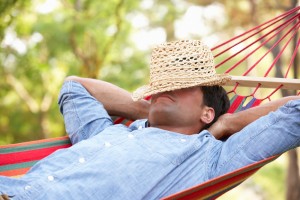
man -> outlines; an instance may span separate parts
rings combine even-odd
[[[208,47],[199,41],[186,41],[172,42],[160,45],[153,50],[150,68],[150,84],[141,88],[134,93],[132,101],[130,93],[118,87],[104,81],[75,77],[68,77],[62,88],[59,99],[60,109],[64,117],[67,132],[73,144],[70,148],[57,151],[39,162],[21,179],[15,179],[0,177],[0,191],[16,199],[158,199],[182,190],[270,156],[282,153],[300,145],[300,102],[299,97],[289,97],[238,113],[230,115],[222,115],[216,123],[208,129],[211,131],[203,130],[228,109],[228,99],[220,85],[231,79],[227,74],[220,75],[216,74],[213,65],[213,57]],[[148,120],[137,120],[128,127],[121,125],[114,125],[108,114],[121,116],[132,119],[148,118]],[[151,103],[145,102],[142,98],[152,94]],[[236,133],[225,141],[221,141],[216,139]],[[264,117],[269,111],[275,111]],[[213,96],[212,91],[218,93]]]

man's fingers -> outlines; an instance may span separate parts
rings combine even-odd
[[[0,200],[9,200],[10,199],[8,195],[4,194],[1,194],[0,196]]]

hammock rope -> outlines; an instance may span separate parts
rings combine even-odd
[[[298,52],[299,47],[300,43],[300,38],[299,38],[296,46],[293,53],[292,57],[288,66],[288,68],[285,75],[284,74],[284,78],[287,78],[289,72],[291,67],[294,62],[295,59]],[[298,28],[299,30],[299,27]]]
[[[299,26],[300,23],[298,21],[297,24],[296,24],[281,38],[272,46],[268,52],[269,52],[274,49],[275,46],[281,41],[293,30],[294,30],[294,32],[287,42],[283,47],[279,53],[276,57],[273,62],[264,76],[264,77],[268,76],[268,75],[270,71],[274,66],[277,63],[278,59],[279,59],[286,48],[291,40],[292,40],[296,33],[298,32]],[[287,72],[288,74],[288,71]]]
[[[276,75],[288,79],[291,75],[292,67],[298,54],[300,40],[298,35],[300,26],[300,5],[282,14],[255,27],[220,44],[212,48],[213,53],[215,54],[216,62],[216,69],[221,70],[232,75],[250,76],[251,73],[255,73],[253,69],[258,70],[262,77],[276,77],[270,73],[280,73]],[[271,96],[281,89],[283,89],[286,83],[279,83],[275,86],[274,86],[272,91],[260,98],[260,101],[267,100],[271,101]],[[258,82],[251,93],[245,96],[254,98],[260,90],[266,86]],[[243,87],[237,80],[232,88],[228,93],[238,94],[237,90],[241,87]],[[239,59],[232,64],[228,63],[237,57]],[[295,94],[299,95],[300,91],[297,92],[300,88],[298,87]],[[286,60],[288,59],[287,64],[281,64]],[[254,63],[249,64],[250,60]],[[246,69],[242,69],[245,65]],[[279,68],[282,72],[278,72]],[[221,58],[223,55],[224,59]],[[256,74],[255,76],[260,76]]]
[[[281,20],[292,14],[295,14],[300,8],[299,6],[298,6],[274,18],[248,30],[243,33],[232,38],[212,48],[212,52],[213,51],[220,48],[221,47],[245,35],[246,35],[251,32],[258,29],[262,30],[266,29],[261,29],[259,28],[269,23],[271,23],[271,24],[266,27],[267,28]],[[240,43],[241,42],[239,42],[232,46],[231,45],[231,49],[233,47]],[[258,33],[254,33],[254,34],[248,37],[249,38],[257,34]],[[271,22],[275,21],[276,22],[272,23]],[[227,49],[228,51],[230,48],[230,47]],[[225,52],[224,50],[223,54]],[[215,57],[217,57],[216,55]]]
[[[271,65],[265,74],[264,77],[266,77],[277,62],[280,57],[285,49],[286,48],[293,37],[297,32],[299,28],[299,22],[290,28],[288,32],[283,35],[285,36],[283,36],[273,44],[271,48],[259,59],[258,60],[255,64],[248,69],[242,76],[246,76],[247,75],[257,66],[259,62],[275,48],[291,31],[294,31],[293,35],[290,37],[288,41],[284,46],[276,57]],[[286,24],[284,27],[280,27],[282,28],[278,31],[271,37],[267,40],[263,42],[260,46],[249,54],[246,58],[253,54],[255,51],[262,47],[268,42],[280,33],[285,27],[289,25],[290,24]],[[298,26],[296,30],[296,25]]]
[[[297,16],[292,17],[294,18],[289,19],[287,23],[284,23],[284,25],[281,24],[274,28],[269,32],[263,35],[245,47],[241,50],[229,57],[217,65],[216,64],[216,69],[242,52],[255,44],[269,35],[274,32],[277,31],[274,35],[258,47],[251,53],[247,56],[242,59],[242,60],[232,67],[225,72],[228,73],[243,61],[255,52],[265,44],[268,42],[286,27],[291,23],[292,23],[294,19],[296,19]],[[254,36],[261,32],[262,31],[259,31],[251,35],[245,39],[228,48],[221,52],[222,54],[226,52],[239,44],[240,44],[253,36]],[[217,54],[218,56],[220,55],[218,54]],[[217,57],[216,55],[215,57]]]
[[[256,48],[244,57],[234,65],[225,72],[228,73],[229,73],[244,61],[250,56],[254,53],[261,49],[261,47],[265,46],[268,42],[280,33],[289,25],[293,22],[293,20],[297,18],[298,16],[299,15],[295,16],[282,25],[280,25],[271,30],[271,31],[255,40],[251,43],[236,53],[232,55],[217,65],[216,64],[216,68],[220,67],[220,66],[225,64],[228,61],[239,54],[258,42],[260,41],[275,31],[276,31],[273,35],[262,43]],[[285,36],[293,30],[296,34],[300,26],[298,26],[297,30],[295,27],[300,23],[298,21],[297,24],[296,24],[291,28],[289,30],[284,36],[277,41],[267,53],[271,51]],[[249,69],[247,72],[242,75],[246,75],[249,73]],[[253,65],[253,67],[251,67],[251,71],[255,66],[257,65]],[[237,43],[240,44],[241,42]]]

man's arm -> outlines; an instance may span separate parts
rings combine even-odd
[[[148,118],[149,102],[142,100],[135,102],[133,101],[129,92],[119,87],[107,82],[99,80],[87,78],[82,78],[74,76],[66,77],[66,81],[70,80],[78,82],[85,87],[88,92],[99,101],[104,105],[104,107],[110,115],[113,115],[123,117],[134,120],[139,119]]]
[[[286,103],[291,100],[298,99],[300,99],[300,96],[288,96],[290,97],[286,97],[276,100],[274,100],[265,104],[242,111],[232,114],[226,114],[220,117],[216,123],[215,123],[208,129],[213,136],[217,139],[219,139],[226,138],[235,133],[239,131],[252,122],[261,117],[268,114],[269,112],[277,110],[280,106],[282,106]]]

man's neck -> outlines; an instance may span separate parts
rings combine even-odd
[[[164,125],[151,125],[150,127],[160,128],[161,129],[169,131],[178,133],[188,135],[198,134],[199,133],[199,129],[191,127],[180,127]]]

